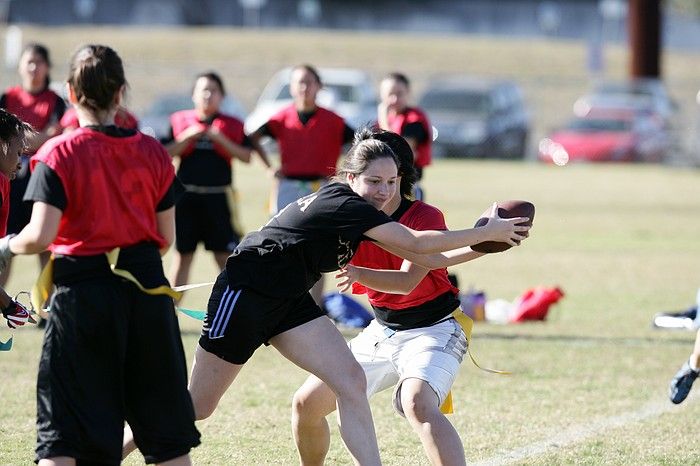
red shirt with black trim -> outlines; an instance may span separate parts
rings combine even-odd
[[[36,94],[29,93],[20,86],[16,86],[6,90],[3,96],[4,108],[17,116],[25,122],[30,124],[35,130],[41,131],[47,127],[51,122],[55,109],[63,103],[63,109],[60,114],[55,116],[56,123],[59,121],[65,110],[65,105],[60,96],[48,88]]]
[[[10,206],[10,179],[4,173],[0,173],[0,236],[5,236],[7,232],[8,219]]]
[[[414,107],[407,107],[404,111],[398,114],[392,114],[388,116],[388,124],[390,130],[400,135],[405,136],[404,128],[408,125],[418,123],[422,126],[427,136],[424,141],[418,141],[416,149],[415,159],[414,163],[416,167],[423,168],[431,163],[432,127],[426,115],[421,109]]]
[[[283,176],[293,178],[320,178],[333,176],[336,171],[336,167],[345,139],[345,132],[346,124],[342,117],[327,109],[318,107],[305,124],[300,120],[296,107],[292,104],[272,116],[265,125],[268,133],[278,142],[281,161],[281,171]]]
[[[206,134],[193,141],[181,154],[178,175],[183,184],[206,187],[217,187],[230,185],[233,181],[232,162],[232,157],[225,149],[211,140]],[[210,125],[218,128],[228,140],[241,146],[250,148],[251,144],[243,129],[243,123],[235,117],[222,114],[216,114],[206,120],[200,120],[194,109],[178,111],[171,116],[170,137],[165,139],[162,143],[166,144],[174,140],[177,136],[188,128],[194,126],[206,127]]]
[[[194,109],[185,110],[179,111],[171,115],[170,120],[172,130],[172,134],[174,138],[187,129],[193,126],[199,126],[203,127],[211,126],[219,129],[228,139],[237,144],[242,145],[246,137],[243,127],[243,122],[234,117],[219,113],[215,115],[210,119],[205,121],[201,120]],[[231,157],[227,151],[219,144],[213,143],[212,145],[215,152],[227,162],[231,163]],[[184,159],[192,154],[195,150],[197,141],[190,144],[180,155],[180,159]],[[204,135],[200,140],[205,138]]]
[[[114,122],[115,126],[128,129],[138,129],[139,125],[137,118],[127,110],[123,108],[119,108],[114,118]],[[74,107],[69,107],[59,121],[62,128],[77,128],[80,126],[77,113]]]
[[[446,268],[429,271],[425,278],[407,295],[387,293],[376,291],[357,283],[353,283],[353,294],[366,294],[372,306],[387,308],[397,311],[422,305],[448,292],[458,293],[458,289],[451,284],[448,278]],[[440,210],[421,201],[414,201],[398,220],[398,222],[414,230],[447,230],[443,214]],[[382,270],[400,270],[403,259],[388,252],[370,241],[363,241],[351,260],[351,264],[362,267]]]
[[[158,141],[139,132],[127,137],[114,137],[91,128],[81,127],[72,132],[51,139],[41,147],[31,161],[32,170],[40,163],[45,164],[58,176],[65,192],[66,205],[61,218],[57,236],[48,249],[57,254],[83,256],[101,254],[118,247],[126,247],[145,242],[156,243],[160,249],[166,245],[166,241],[158,232],[156,214],[158,205],[170,189],[175,177],[174,169],[170,156]]]

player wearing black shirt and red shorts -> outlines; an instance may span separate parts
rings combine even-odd
[[[160,258],[174,238],[174,208],[179,186],[170,157],[159,142],[139,132],[113,127],[114,116],[126,84],[121,60],[111,48],[92,44],[78,50],[73,58],[68,82],[71,102],[77,105],[81,128],[56,138],[43,145],[32,161],[32,175],[25,199],[34,202],[30,224],[16,236],[10,235],[0,239],[0,260],[15,254],[32,254],[47,248],[54,254],[52,278],[56,288],[51,300],[37,383],[37,442],[36,457],[39,464],[120,464],[124,421],[128,421],[147,463],[189,464],[189,449],[199,444],[199,434],[194,425],[194,410],[186,388],[187,372],[177,319]]]
[[[288,205],[258,231],[247,234],[227,262],[226,268],[218,278],[211,295],[191,375],[190,390],[198,420],[210,416],[223,395],[255,350],[263,344],[270,344],[288,359],[326,382],[337,397],[342,436],[354,460],[360,464],[379,465],[379,455],[366,393],[366,381],[362,370],[350,352],[341,334],[310,297],[309,290],[324,272],[332,272],[347,265],[362,240],[373,239],[387,246],[419,254],[449,250],[496,237],[513,245],[525,229],[506,219],[492,218],[485,227],[456,231],[414,231],[394,222],[380,210],[393,195],[396,188],[397,166],[393,151],[381,141],[358,141],[348,153],[334,182]]]

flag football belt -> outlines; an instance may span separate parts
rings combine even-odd
[[[184,291],[196,288],[212,285],[213,282],[186,285],[175,287],[164,285],[153,288],[146,288],[128,271],[123,269],[117,268],[117,264],[120,251],[120,247],[105,253],[110,269],[112,273],[133,283],[143,292],[150,295],[167,295],[177,301],[181,299]],[[54,255],[52,254],[49,260],[32,288],[30,296],[32,306],[42,318],[47,318],[48,314],[44,309],[44,305],[50,296],[53,286]],[[177,307],[177,309],[189,316],[199,320],[203,320],[206,313],[202,311],[191,310]]]
[[[478,364],[471,352],[471,339],[473,327],[473,320],[468,316],[459,308],[458,308],[452,312],[451,317],[453,317],[461,327],[465,334],[467,342],[467,352],[473,364],[478,368],[484,371],[502,375],[510,375],[512,372],[485,368]],[[450,389],[445,400],[439,410],[444,414],[452,414],[454,411],[453,406],[452,393]]]
[[[166,295],[178,301],[182,296],[182,291],[177,291],[167,285],[163,285],[152,288],[145,288],[132,273],[127,270],[118,268],[117,265],[121,248],[117,248],[105,253],[110,269],[113,274],[129,281],[135,285],[143,292],[150,295]],[[53,287],[54,263],[54,255],[52,254],[49,260],[32,288],[31,295],[32,306],[42,318],[46,318],[47,314],[43,307],[50,295]]]

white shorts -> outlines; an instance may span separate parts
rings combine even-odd
[[[399,331],[393,331],[374,320],[359,334],[349,342],[350,349],[365,371],[367,382],[367,393],[368,397],[396,385],[393,402],[398,412],[403,415],[399,397],[401,385],[404,379],[415,378],[425,381],[438,396],[438,406],[444,402],[457,376],[460,365],[467,350],[467,341],[461,326],[451,318],[429,327]]]

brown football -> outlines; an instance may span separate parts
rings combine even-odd
[[[529,221],[517,224],[531,226],[534,219],[535,211],[535,206],[530,202],[519,200],[511,200],[498,203],[498,215],[502,218],[528,217]],[[487,241],[470,246],[472,250],[484,253],[492,253],[501,252],[510,249],[512,246],[505,242]],[[488,221],[490,209],[483,213],[474,226],[479,227],[485,225]]]

